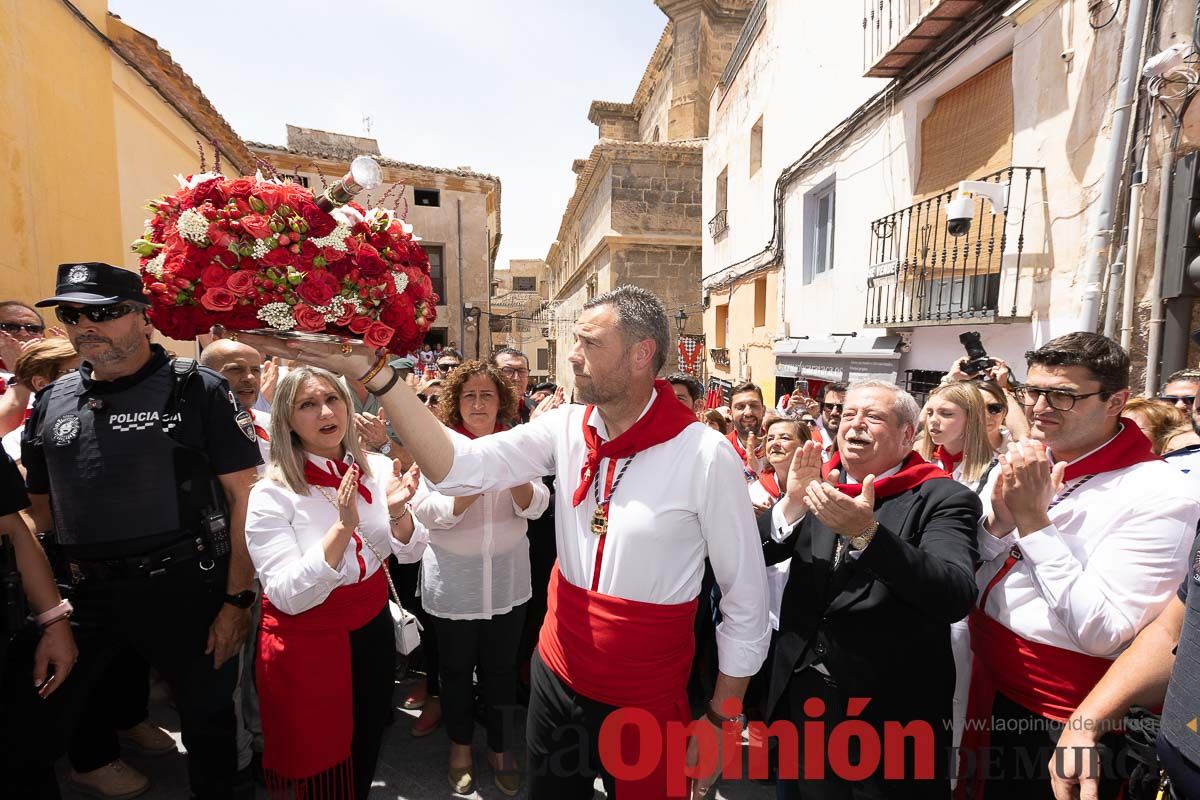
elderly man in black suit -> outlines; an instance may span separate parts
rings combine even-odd
[[[967,616],[975,599],[976,532],[982,509],[976,495],[911,450],[920,410],[911,395],[883,381],[864,381],[849,387],[837,435],[839,454],[822,467],[819,444],[809,443],[796,456],[783,499],[758,521],[768,564],[792,558],[773,662],[766,710],[776,720],[792,720],[798,731],[801,796],[816,800],[948,798],[950,794],[950,723],[955,676],[949,625]],[[786,737],[780,739],[782,765],[797,760]]]

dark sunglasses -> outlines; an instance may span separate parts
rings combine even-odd
[[[135,306],[119,303],[110,305],[92,306],[81,308],[74,308],[58,305],[55,309],[56,316],[64,325],[73,326],[78,325],[81,315],[94,323],[102,323],[118,319],[135,311]]]
[[[436,364],[438,371],[443,372],[448,372],[453,369],[460,365],[453,362],[448,362],[442,363],[440,362]]]
[[[1171,404],[1175,404],[1181,401],[1189,406],[1194,404],[1196,397],[1195,395],[1189,396],[1160,395],[1157,399]]]
[[[803,419],[802,422],[806,425],[812,427],[817,427],[817,422],[815,419],[809,418],[807,419]]]
[[[436,405],[440,400],[440,395],[428,396],[423,393],[418,393],[417,397],[423,404],[430,405]]]
[[[826,403],[822,402],[821,406],[823,410],[837,411],[839,412],[843,410],[845,404],[837,403]]]
[[[998,414],[1006,410],[1006,405],[999,403],[989,403],[985,406],[989,414]]]
[[[11,334],[15,334],[23,331],[30,334],[41,334],[44,330],[46,326],[39,324],[3,323],[0,323],[0,331]]]

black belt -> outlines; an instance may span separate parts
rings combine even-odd
[[[202,536],[195,536],[144,555],[102,560],[82,560],[70,559],[68,563],[73,584],[90,579],[125,579],[143,577],[155,577],[163,575],[177,566],[187,564],[195,559],[199,559],[199,570],[210,571],[216,568],[216,561],[208,555],[208,547]]]

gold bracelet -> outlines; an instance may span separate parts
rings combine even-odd
[[[390,516],[390,523],[393,524],[403,521],[411,512],[411,503],[406,503],[403,511],[400,515]]]
[[[385,351],[379,355],[377,360],[372,366],[358,381],[365,386],[387,365],[388,355]]]

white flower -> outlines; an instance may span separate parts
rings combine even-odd
[[[160,251],[158,254],[147,262],[144,268],[147,273],[157,278],[161,279],[165,261],[165,254]]]
[[[181,213],[176,224],[178,230],[181,236],[196,245],[205,245],[208,239],[209,222],[202,214],[194,209],[188,209]]]
[[[253,246],[251,257],[256,260],[263,258],[273,248],[264,240],[260,239],[256,239]]]
[[[336,322],[343,314],[344,308],[348,301],[344,298],[340,296],[334,296],[328,305],[312,307],[318,312],[321,313],[325,321],[328,323]]]
[[[190,190],[203,183],[211,179],[224,177],[221,173],[209,171],[191,176],[190,179],[178,174],[174,176],[182,189]]]
[[[406,290],[409,280],[407,274],[398,270],[392,274],[397,293],[401,294]]]
[[[405,234],[411,235],[414,229],[412,225],[405,220],[401,220],[402,229]]]
[[[272,328],[283,331],[290,330],[295,327],[295,321],[292,315],[291,306],[282,302],[268,303],[256,313],[257,318],[263,321]]]
[[[339,220],[334,230],[326,236],[322,237],[310,237],[309,240],[315,245],[319,247],[329,247],[346,253],[347,249],[344,240],[351,235],[351,226]]]

